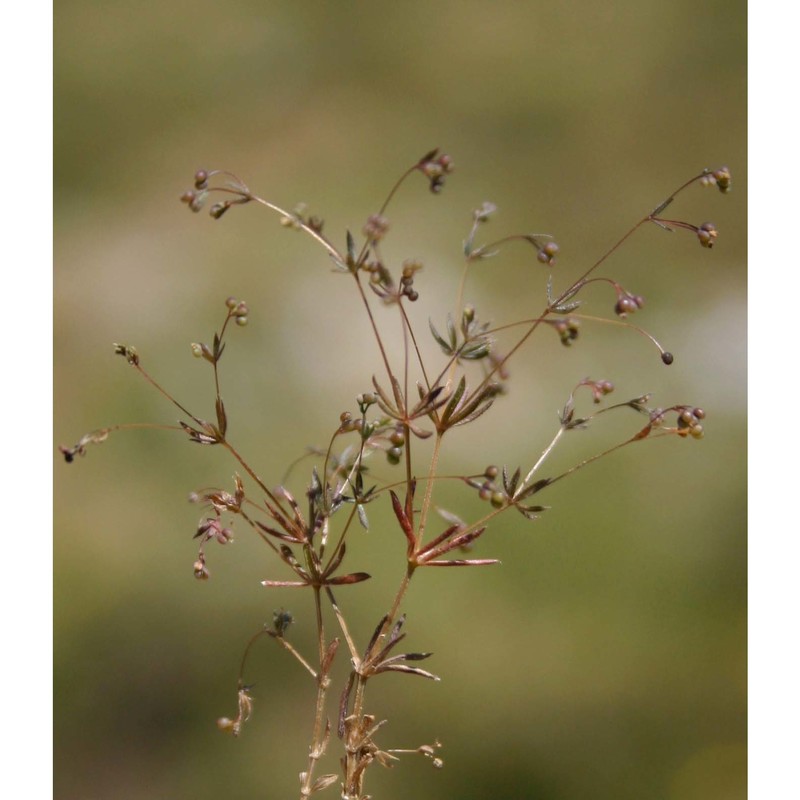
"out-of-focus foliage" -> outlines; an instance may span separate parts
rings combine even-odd
[[[695,187],[670,209],[698,224],[712,218],[721,233],[714,251],[703,251],[691,237],[645,228],[603,270],[648,300],[637,318],[677,356],[669,369],[642,340],[612,329],[588,329],[570,350],[543,336],[512,367],[511,394],[450,452],[453,465],[531,461],[550,438],[569,388],[586,375],[613,380],[621,397],[652,391],[660,403],[695,402],[708,412],[704,442],[645,442],[551,490],[549,513],[533,527],[508,518],[480,541],[503,566],[422,576],[409,598],[407,628],[412,648],[436,651],[430,666],[444,681],[413,687],[396,675],[376,687],[372,711],[391,720],[382,733],[387,746],[412,747],[441,737],[444,771],[414,758],[367,781],[373,796],[730,800],[745,797],[745,21],[744,2],[334,2],[64,1],[55,5],[56,173],[55,345],[56,436],[67,444],[89,429],[118,421],[175,421],[173,410],[112,354],[111,341],[133,342],[150,370],[199,414],[214,414],[209,374],[191,355],[188,343],[210,339],[227,295],[247,298],[251,324],[231,336],[222,372],[230,435],[273,483],[304,446],[324,442],[357,393],[368,389],[377,361],[352,356],[367,341],[359,307],[323,252],[255,207],[235,210],[218,222],[191,215],[177,201],[197,167],[233,169],[261,194],[287,207],[304,200],[340,243],[374,211],[397,176],[430,147],[444,146],[457,165],[441,196],[432,196],[421,179],[406,186],[392,208],[385,250],[391,259],[420,258],[420,298],[451,302],[472,209],[487,199],[499,205],[492,232],[543,231],[557,235],[561,250],[555,275],[578,275],[628,227],[698,169],[728,164],[736,181],[730,197]],[[75,465],[56,464],[55,769],[58,800],[293,796],[313,716],[313,686],[278,648],[259,650],[251,665],[255,714],[239,741],[220,735],[213,720],[235,710],[237,666],[244,642],[280,606],[293,610],[297,646],[308,645],[313,627],[302,597],[261,588],[272,561],[245,533],[211,562],[213,580],[200,584],[191,578],[197,510],[183,501],[190,489],[229,482],[234,467],[223,455],[173,436],[148,432],[116,435]],[[546,273],[512,250],[476,269],[470,292],[483,317],[500,321],[539,312],[544,302]],[[348,609],[367,637],[390,595],[380,593],[381,577],[395,585],[398,541],[371,513],[371,530],[360,539],[364,560],[384,552],[374,580],[347,592]],[[598,291],[587,313],[610,313],[613,299]],[[526,418],[527,441],[501,423],[514,414]]]

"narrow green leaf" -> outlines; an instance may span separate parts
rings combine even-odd
[[[451,351],[455,351],[457,344],[457,333],[455,324],[451,314],[448,314],[447,319],[447,328]]]
[[[444,338],[442,337],[434,326],[431,320],[429,318],[429,326],[432,334],[435,340],[439,345],[443,351],[447,355],[453,355],[453,350]]]
[[[441,421],[444,426],[447,423],[456,411],[465,392],[466,388],[466,376],[463,375],[456,389],[452,395],[443,412]]]
[[[544,478],[536,481],[522,490],[516,498],[518,501],[523,500],[542,490],[552,482],[552,478]]]

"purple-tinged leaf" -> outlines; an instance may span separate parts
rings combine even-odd
[[[440,556],[454,549],[466,546],[479,538],[485,532],[486,526],[467,532],[454,537],[449,541],[432,548],[426,552],[422,558],[418,559],[419,563],[424,563]]]
[[[347,585],[365,581],[371,578],[370,574],[363,572],[357,572],[349,574],[326,579],[325,582],[328,585]]]
[[[412,478],[408,485],[406,494],[404,510],[406,518],[413,526],[413,519],[414,515],[413,506],[414,497],[416,489],[416,479]]]
[[[411,524],[395,492],[390,489],[390,495],[394,512],[407,539],[407,553],[409,556],[413,553],[416,543],[415,538]]]
[[[332,574],[340,565],[344,557],[346,550],[346,546],[343,541],[335,553],[324,573],[325,576]]]
[[[426,545],[418,552],[418,556],[421,556],[430,552],[436,547],[444,541],[466,527],[464,523],[459,520],[458,523],[452,525]]]
[[[283,541],[294,543],[302,543],[303,540],[301,540],[292,535],[285,532],[274,529],[256,520],[255,523],[262,531]]]

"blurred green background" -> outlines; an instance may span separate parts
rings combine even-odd
[[[555,431],[555,413],[576,381],[587,376],[614,380],[621,400],[649,390],[657,403],[694,402],[708,411],[705,441],[660,440],[632,447],[554,487],[543,500],[554,508],[533,526],[505,516],[475,552],[504,560],[492,569],[427,571],[416,580],[406,605],[409,649],[435,651],[429,667],[444,678],[439,684],[392,675],[375,684],[370,710],[390,721],[378,740],[385,747],[412,747],[441,738],[445,768],[436,772],[420,757],[371,772],[366,788],[376,797],[739,800],[746,792],[746,629],[745,498],[746,6],[744,2],[309,2],[63,0],[55,5],[55,430],[58,443],[72,444],[86,430],[126,420],[175,423],[175,411],[111,351],[113,341],[136,344],[145,365],[200,417],[214,413],[210,371],[190,356],[189,342],[210,340],[231,294],[249,301],[251,325],[233,331],[222,369],[231,436],[271,484],[308,444],[321,444],[380,367],[349,281],[331,274],[325,253],[256,207],[235,210],[218,223],[177,203],[198,167],[231,169],[267,198],[287,208],[305,200],[338,243],[376,209],[398,175],[431,147],[442,146],[457,166],[438,197],[415,175],[391,207],[387,259],[422,259],[416,319],[424,337],[428,314],[443,322],[461,266],[460,251],[473,208],[490,199],[501,209],[485,233],[548,232],[562,245],[554,280],[563,287],[680,183],[706,166],[729,165],[736,183],[729,197],[695,186],[668,210],[674,218],[718,224],[719,244],[705,252],[691,235],[645,228],[603,270],[648,301],[636,318],[677,356],[668,370],[645,340],[616,328],[585,325],[576,347],[565,349],[545,330],[513,365],[509,396],[453,442],[444,469],[479,472],[488,462],[530,465]],[[234,547],[210,549],[210,582],[192,579],[198,509],[184,500],[192,488],[230,484],[234,466],[221,452],[188,444],[179,436],[149,431],[115,435],[71,467],[55,464],[55,794],[60,800],[294,797],[311,726],[313,686],[277,647],[257,647],[247,677],[255,683],[255,715],[238,741],[218,733],[213,720],[235,712],[235,681],[244,642],[281,605],[296,613],[293,641],[308,652],[313,635],[307,596],[263,589],[257,581],[280,575],[268,553],[241,530]],[[520,245],[478,269],[466,293],[483,317],[500,322],[540,312],[548,273]],[[340,594],[362,643],[385,608],[402,566],[400,534],[375,510],[370,534],[357,534],[352,565],[376,578]],[[569,437],[553,468],[593,453],[623,430],[612,425]],[[482,510],[465,492],[447,491],[443,503],[469,517]],[[609,314],[613,292],[601,286],[588,295],[587,313]]]

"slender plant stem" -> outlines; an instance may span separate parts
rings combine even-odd
[[[312,739],[309,747],[308,764],[302,784],[300,795],[301,800],[309,797],[312,792],[312,782],[315,765],[322,754],[323,738],[325,734],[325,709],[327,690],[331,680],[323,670],[326,653],[324,621],[322,615],[320,592],[320,586],[313,586],[318,639],[318,653],[320,668],[316,675],[317,681],[317,691]]]

